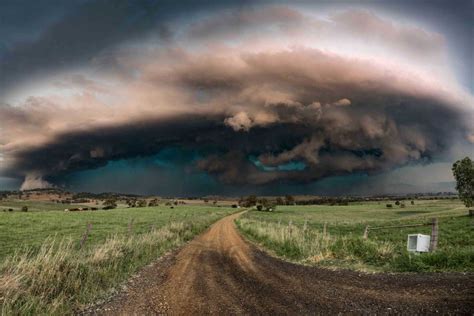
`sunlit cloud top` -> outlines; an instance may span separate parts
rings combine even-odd
[[[180,6],[161,1],[137,2],[80,1],[57,13],[60,17],[32,39],[19,43],[9,42],[9,47],[0,52],[0,69],[4,75],[0,81],[0,174],[24,180],[23,188],[55,186],[78,172],[99,169],[115,161],[155,156],[167,148],[180,148],[195,153],[183,167],[190,173],[203,173],[222,183],[237,186],[272,186],[276,183],[297,184],[316,182],[329,177],[358,174],[379,175],[407,165],[453,159],[459,151],[471,153],[474,137],[473,96],[454,65],[460,62],[446,34],[414,19],[403,18],[377,6],[327,5],[270,3],[238,6],[234,3],[201,6],[185,2]]]

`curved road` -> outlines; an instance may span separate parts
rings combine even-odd
[[[167,256],[145,269],[128,284],[127,289],[107,303],[95,309],[93,313],[106,314],[161,314],[184,315],[221,314],[326,314],[342,313],[413,314],[451,313],[460,314],[472,314],[474,310],[474,275],[452,274],[367,274],[348,271],[335,271],[292,264],[269,256],[243,240],[235,228],[234,219],[240,214],[236,214],[224,218],[217,222],[207,231],[188,244],[177,253]]]

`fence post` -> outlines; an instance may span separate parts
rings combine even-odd
[[[132,234],[132,228],[134,220],[135,219],[131,219],[129,222],[128,227],[128,232],[131,237]]]
[[[327,222],[325,222],[323,228],[323,236],[325,237],[327,233]]]
[[[363,236],[363,239],[368,239],[369,225],[366,225]]]
[[[303,228],[303,231],[306,231],[307,229],[307,220],[305,220]]]
[[[291,236],[292,230],[292,220],[290,220],[288,225],[289,229],[289,232]]]
[[[86,230],[83,235],[80,243],[80,249],[82,249],[83,245],[84,245],[86,240],[87,240],[89,233],[92,227],[92,224],[90,223],[88,223],[86,229]]]
[[[438,239],[438,220],[437,218],[433,218],[432,221],[432,227],[430,243],[430,252],[432,252],[436,251],[437,247]]]

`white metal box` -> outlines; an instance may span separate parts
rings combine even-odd
[[[413,252],[429,252],[430,246],[430,237],[429,235],[417,234],[410,234],[408,235],[407,246],[407,250]]]

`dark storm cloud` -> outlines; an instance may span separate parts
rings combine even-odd
[[[172,36],[172,31],[167,27],[167,22],[186,13],[213,9],[232,4],[225,1],[217,3],[210,1],[199,2],[188,0],[181,1],[163,0],[128,0],[24,1],[0,2],[0,83],[0,97],[23,81],[41,78],[50,73],[94,63],[96,59],[101,60],[100,55],[122,43],[137,40],[148,35],[165,40]]]
[[[239,54],[235,55],[177,55],[174,61],[147,63],[138,87],[130,87],[123,92],[132,100],[130,104],[116,104],[114,109],[88,97],[64,109],[45,100],[32,100],[30,106],[21,108],[7,107],[1,112],[3,121],[9,129],[10,137],[20,143],[7,144],[4,151],[6,160],[10,165],[7,171],[26,176],[25,188],[35,185],[46,186],[44,180],[72,172],[104,166],[108,161],[150,156],[169,146],[199,149],[208,148],[211,153],[199,160],[195,167],[216,176],[222,182],[232,184],[265,184],[277,181],[308,182],[325,177],[359,172],[376,173],[419,160],[428,161],[437,155],[448,150],[453,139],[462,139],[473,133],[469,121],[469,97],[449,92],[440,92],[437,85],[415,77],[400,75],[376,66],[369,61],[357,61],[311,49],[297,49],[278,53]],[[289,170],[273,168],[296,162],[304,163],[304,170]],[[15,129],[20,126],[33,126],[43,132],[42,138],[34,139],[35,130]],[[69,131],[47,133],[49,128],[57,125],[69,127]],[[83,78],[75,78],[81,85],[95,89],[95,85]],[[91,114],[97,120],[102,117],[108,120],[100,124],[90,121]],[[261,168],[249,157],[254,155],[267,170]],[[205,94],[205,98],[195,98],[198,93]],[[74,131],[67,122],[77,124]],[[91,112],[82,113],[83,105]],[[170,99],[176,102],[166,108]],[[161,78],[167,78],[165,88]],[[150,97],[150,104],[142,103]]]
[[[169,16],[175,17],[180,10],[195,8],[194,2],[184,2],[177,5],[161,1],[95,1],[86,3],[46,29],[36,40],[16,46],[1,61],[1,72],[9,75],[8,82],[21,80],[25,74],[44,73],[54,68],[71,67],[92,60],[113,70],[126,69],[131,75],[124,79],[72,72],[53,82],[56,94],[29,97],[22,105],[0,105],[0,174],[26,179],[22,188],[44,187],[78,171],[99,168],[112,161],[152,156],[169,147],[191,149],[199,153],[199,158],[190,168],[212,175],[222,183],[233,185],[261,185],[275,183],[306,183],[326,177],[359,173],[375,174],[414,162],[429,161],[451,150],[453,139],[474,143],[472,124],[472,97],[455,84],[443,65],[445,42],[439,34],[415,27],[397,24],[367,11],[349,10],[320,20],[291,8],[277,7],[254,7],[224,14],[204,15],[196,14],[180,32],[166,28],[164,33],[174,38],[156,47],[143,40],[151,30],[162,30]],[[135,46],[125,51],[117,48],[123,41],[138,40]],[[407,52],[417,60],[431,56],[419,64],[405,59]],[[376,54],[366,47],[367,39],[378,49]],[[316,29],[324,30],[324,36],[314,38]],[[216,8],[211,2],[199,8]],[[232,32],[239,25],[241,32]]]

